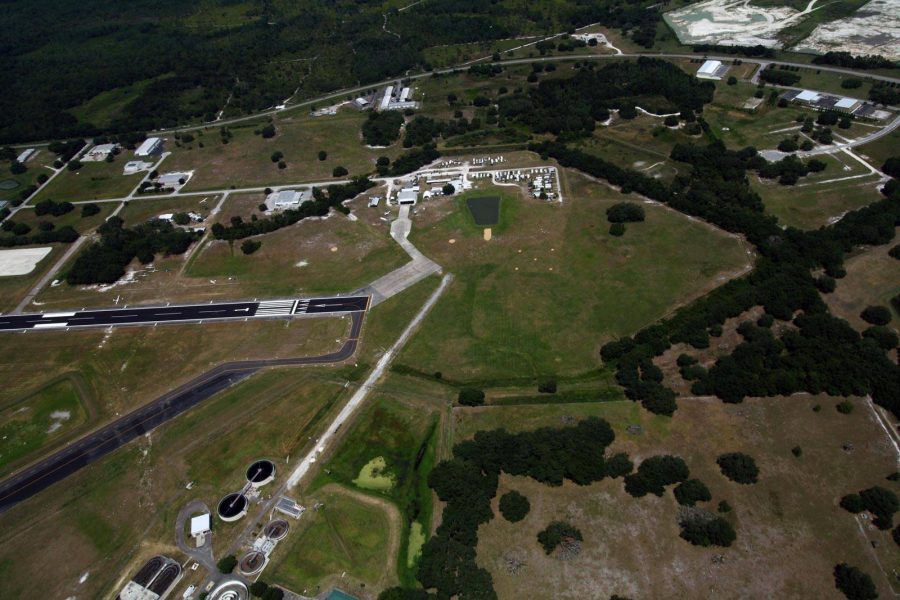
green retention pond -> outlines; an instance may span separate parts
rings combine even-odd
[[[501,200],[499,196],[478,196],[466,199],[466,205],[472,216],[476,225],[483,226],[490,226],[499,224],[500,214],[500,206]]]

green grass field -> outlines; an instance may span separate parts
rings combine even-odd
[[[119,155],[114,162],[85,162],[77,172],[66,169],[39,191],[29,203],[33,204],[46,199],[52,199],[58,202],[65,201],[78,201],[124,197],[133,191],[143,178],[143,174],[123,175],[123,166],[127,159],[123,155]]]
[[[428,209],[411,233],[412,243],[454,275],[456,279],[396,361],[425,373],[442,372],[446,378],[462,381],[479,381],[554,374],[569,375],[595,369],[599,364],[598,350],[605,341],[640,329],[680,305],[718,285],[749,262],[746,250],[734,239],[658,206],[646,205],[647,221],[630,225],[623,238],[610,237],[604,210],[627,197],[576,175],[564,172],[566,200],[563,204],[519,199],[503,190],[504,209],[492,240],[488,243],[455,198]]]
[[[14,175],[10,172],[11,161],[0,161],[0,182],[13,181],[16,185],[7,189],[5,185],[0,190],[0,200],[9,201],[19,199],[21,191],[31,185],[36,183],[36,179],[41,173],[49,176],[53,175],[53,170],[45,167],[54,163],[55,155],[44,149],[40,149],[26,164],[27,169],[25,173]]]
[[[815,229],[848,212],[877,201],[882,197],[877,188],[879,176],[870,174],[859,162],[842,153],[834,155],[824,155],[817,157],[828,165],[824,171],[802,178],[796,186],[783,186],[772,180],[761,180],[754,176],[750,176],[751,186],[763,199],[767,211],[777,217],[782,224],[803,229]]]
[[[398,557],[399,573],[402,580],[412,584],[414,580],[414,567],[417,556],[420,533],[409,542],[411,524],[419,523],[418,531],[430,532],[432,511],[432,495],[427,485],[427,475],[434,463],[437,440],[438,407],[423,401],[402,401],[379,396],[364,409],[334,455],[327,463],[310,488],[314,490],[333,482],[389,499],[405,517],[401,525],[402,539]]]
[[[69,225],[82,234],[89,232],[104,222],[107,217],[118,207],[118,203],[99,203],[100,212],[90,217],[81,217],[82,205],[75,205],[73,210],[59,217],[48,215],[37,216],[33,209],[21,209],[14,217],[14,221],[28,223],[33,229],[42,221],[50,222],[58,229]]]
[[[894,130],[893,132],[875,141],[865,145],[857,147],[856,150],[859,154],[871,160],[873,165],[879,169],[887,159],[893,156],[900,156],[900,131]]]
[[[272,565],[266,570],[266,580],[286,586],[295,592],[313,595],[327,589],[329,583],[341,585],[346,590],[351,582],[378,589],[380,584],[394,580],[389,568],[391,558],[386,553],[393,524],[383,506],[362,502],[341,492],[328,490],[317,493],[316,500],[325,504],[318,511],[308,510],[299,524],[300,531],[292,531],[283,547],[277,548]]]
[[[16,402],[5,404],[0,413],[0,474],[8,473],[16,465],[17,461],[63,435],[78,429],[87,417],[86,411],[81,399],[76,381],[68,377],[52,383],[35,393]]]
[[[298,112],[275,120],[277,135],[267,140],[253,133],[265,123],[257,122],[232,126],[233,140],[223,145],[217,128],[203,129],[203,135],[195,134],[195,141],[181,147],[169,146],[173,153],[163,162],[162,169],[169,171],[195,170],[194,175],[185,187],[186,191],[226,188],[230,186],[244,187],[332,180],[332,170],[337,166],[344,166],[352,176],[372,172],[379,155],[393,158],[403,151],[398,143],[389,148],[369,149],[363,143],[360,136],[360,128],[367,115],[346,107],[333,116],[311,117]],[[283,153],[287,168],[281,169],[270,159],[275,150]],[[320,150],[327,151],[326,161],[319,161],[317,155]]]
[[[209,241],[192,259],[185,272],[185,277],[203,281],[211,279],[226,279],[237,281],[240,293],[257,297],[272,297],[298,293],[343,292],[359,288],[408,261],[408,257],[384,230],[379,231],[362,220],[352,221],[342,214],[334,213],[324,220],[310,219],[275,232],[253,238],[263,243],[261,249],[248,257],[240,251],[240,241],[232,245],[225,241]],[[226,206],[222,213],[229,213]]]

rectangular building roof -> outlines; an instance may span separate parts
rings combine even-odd
[[[706,60],[699,69],[697,73],[710,74],[715,74],[718,69],[722,66],[722,62],[717,60]]]
[[[35,154],[36,150],[37,149],[31,148],[25,150],[19,154],[16,160],[20,163],[25,163],[31,156]]]
[[[805,90],[796,95],[795,99],[807,102],[815,102],[820,99],[820,95],[813,91]]]
[[[210,530],[210,513],[206,513],[191,518],[190,525],[190,533],[192,537],[206,532]]]
[[[152,137],[148,138],[136,149],[135,154],[139,156],[151,154],[153,152],[158,148],[162,141],[159,137]]]
[[[835,105],[835,107],[840,108],[849,109],[854,107],[859,101],[855,99],[851,98],[844,97],[839,100]]]

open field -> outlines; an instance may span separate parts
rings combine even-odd
[[[81,234],[88,233],[104,222],[119,205],[118,203],[101,203],[97,205],[101,210],[98,214],[87,217],[81,217],[82,206],[76,204],[72,211],[58,217],[47,214],[39,216],[31,209],[20,210],[12,219],[16,222],[22,222],[31,226],[34,231],[39,223],[45,221],[53,224],[57,230],[66,226],[71,226]]]
[[[244,469],[251,460],[265,456],[297,455],[321,422],[320,413],[329,409],[343,389],[341,382],[328,378],[329,369],[293,369],[267,371],[213,398],[161,428],[83,470],[37,497],[0,515],[0,571],[4,576],[3,592],[11,597],[111,597],[144,559],[158,552],[181,556],[174,547],[174,520],[180,508],[190,500],[201,499],[212,507],[221,496],[243,484]],[[212,524],[214,544],[218,549],[231,543],[226,534],[235,529],[216,521]],[[175,595],[179,598],[187,582],[178,585]],[[84,573],[90,574],[82,584],[78,581]],[[191,481],[195,483],[189,491],[184,486]]]
[[[20,459],[43,447],[49,439],[71,434],[86,420],[87,416],[80,394],[80,383],[76,377],[63,377],[32,394],[12,403],[5,403],[0,411],[0,473],[9,472],[10,468]]]
[[[171,143],[166,146],[173,152],[163,163],[163,168],[168,171],[196,170],[194,175],[185,187],[186,191],[226,188],[230,186],[247,187],[303,182],[327,181],[332,179],[332,171],[337,166],[344,166],[353,175],[359,175],[373,171],[378,156],[396,157],[403,150],[397,142],[390,148],[367,148],[361,139],[360,128],[368,115],[346,107],[333,116],[313,117],[295,112],[291,116],[279,117],[274,122],[277,134],[274,138],[265,139],[253,132],[266,123],[260,121],[237,125],[230,129],[234,136],[228,144],[222,144],[217,128],[209,128],[197,133],[195,141],[178,148]],[[270,157],[276,150],[283,153],[287,167],[280,170]],[[325,150],[328,155],[324,162],[317,159],[318,150]]]
[[[402,534],[398,557],[401,579],[411,584],[414,580],[414,564],[421,547],[416,543],[409,557],[409,535],[412,524],[417,523],[419,532],[430,533],[432,514],[432,494],[427,485],[427,475],[434,463],[438,432],[437,425],[439,406],[416,400],[379,397],[367,405],[358,416],[335,453],[314,481],[308,494],[332,482],[370,494],[389,499],[405,517],[402,523],[396,523],[398,535]]]
[[[459,381],[578,373],[598,367],[598,349],[606,340],[633,332],[724,281],[749,263],[747,252],[739,241],[656,205],[646,204],[647,221],[629,225],[624,238],[610,236],[604,210],[627,197],[576,174],[562,171],[566,201],[561,204],[521,198],[510,188],[490,188],[503,197],[500,222],[491,241],[486,243],[458,198],[431,203],[416,219],[410,241],[457,278],[398,358],[397,363]],[[472,193],[485,194],[485,188]]]
[[[793,186],[781,185],[774,180],[763,180],[751,175],[751,187],[762,197],[768,212],[776,216],[782,224],[803,229],[814,229],[827,224],[847,212],[875,202],[882,197],[877,187],[881,179],[876,175],[865,175],[870,172],[857,161],[843,153],[832,155],[824,155],[817,157],[828,165],[824,171],[802,178],[798,184]]]
[[[838,280],[835,292],[822,296],[834,314],[849,321],[859,331],[871,326],[859,317],[863,309],[871,305],[878,305],[890,307],[894,317],[889,326],[900,332],[900,315],[892,308],[889,300],[900,293],[900,261],[887,255],[890,248],[899,243],[896,235],[893,241],[885,245],[866,248],[858,252],[845,261],[846,276]]]
[[[478,564],[490,571],[499,597],[569,598],[608,597],[614,593],[628,597],[837,597],[831,572],[834,565],[845,560],[871,574],[883,598],[893,595],[874,555],[889,571],[900,558],[889,532],[877,531],[863,521],[864,538],[854,517],[836,506],[841,495],[874,485],[895,486],[884,478],[896,470],[896,457],[887,437],[864,402],[856,399],[856,411],[843,416],[834,409],[837,399],[800,395],[787,398],[751,399],[739,405],[727,405],[712,399],[681,399],[674,419],[657,418],[629,402],[553,407],[482,408],[455,411],[461,439],[477,430],[505,426],[518,430],[545,425],[562,426],[561,416],[599,415],[609,421],[618,437],[608,452],[626,451],[635,463],[652,455],[670,453],[684,457],[694,476],[708,484],[714,500],[700,505],[713,511],[719,501],[726,500],[734,509],[726,515],[738,534],[732,548],[694,547],[678,537],[677,505],[671,493],[635,499],[625,494],[621,478],[581,487],[569,483],[553,488],[522,477],[501,476],[498,497],[513,488],[531,500],[531,511],[523,522],[512,524],[501,518],[494,502],[495,519],[479,529]],[[545,556],[536,541],[536,533],[556,518],[569,521],[583,532],[585,539],[580,556],[567,563]],[[725,479],[714,462],[719,454],[738,450],[754,456],[761,472],[759,483],[745,487]],[[506,572],[503,556],[515,549],[526,562],[525,571],[515,576]],[[640,425],[639,435],[625,432],[628,425]],[[799,459],[790,452],[797,445],[803,450]],[[821,413],[810,410],[816,403],[822,406]],[[841,449],[844,443],[852,444],[852,452]],[[876,550],[869,546],[870,539],[878,542]]]
[[[871,161],[874,166],[880,169],[886,160],[891,157],[900,155],[900,131],[894,130],[893,132],[875,141],[856,148],[857,153]]]
[[[384,501],[348,492],[336,486],[330,486],[315,493],[315,501],[325,503],[318,511],[309,510],[303,517],[297,528],[276,552],[273,562],[264,575],[267,580],[283,585],[299,593],[313,595],[327,589],[329,585],[338,585],[364,597],[396,581],[392,565],[396,558],[390,549],[396,549],[397,528],[400,519],[396,509]],[[374,588],[371,592],[365,588]]]
[[[114,162],[108,163],[104,161],[94,162],[85,162],[77,172],[66,169],[39,191],[29,203],[33,204],[46,199],[52,199],[58,202],[67,201],[80,201],[97,199],[125,197],[134,190],[142,180],[145,173],[123,175],[123,166],[127,160],[123,154],[118,156]]]
[[[90,417],[89,426],[93,428],[141,405],[217,364],[234,360],[300,356],[318,354],[337,349],[346,335],[348,320],[340,318],[286,320],[258,320],[253,322],[130,328],[44,333],[6,334],[1,338],[6,347],[17,350],[0,355],[0,377],[7,383],[0,392],[0,406],[10,406],[38,392],[62,375],[74,377],[81,382],[81,398]]]
[[[262,242],[261,249],[248,257],[239,250],[240,242],[231,245],[227,241],[209,240],[192,258],[184,273],[184,284],[206,282],[211,279],[228,281],[234,297],[271,297],[302,293],[345,292],[359,288],[408,261],[408,257],[389,236],[386,224],[379,229],[360,220],[352,221],[340,213],[332,212],[326,219],[306,219],[297,224],[266,235],[252,238]],[[223,209],[223,216],[231,215],[228,206],[234,201],[230,197]]]

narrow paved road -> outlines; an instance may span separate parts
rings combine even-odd
[[[365,312],[353,312],[350,336],[339,350],[321,356],[231,362],[220,365],[140,408],[85,436],[46,458],[16,473],[0,483],[0,512],[3,512],[63,479],[220,392],[246,379],[261,369],[273,367],[341,363],[355,354]]]

